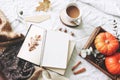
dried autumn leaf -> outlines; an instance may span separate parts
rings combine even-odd
[[[39,6],[36,7],[36,11],[47,11],[49,9],[50,5],[50,1],[48,0],[43,0],[43,2],[39,2]]]

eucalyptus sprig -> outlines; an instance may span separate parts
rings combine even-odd
[[[116,20],[113,20],[113,30],[115,33],[116,38],[120,41],[120,34],[118,32],[118,26]]]
[[[87,56],[91,57],[92,55],[92,59],[93,58],[95,63],[100,66],[103,66],[105,58],[105,55],[101,54],[97,49],[92,50],[94,49],[91,47],[87,49],[82,49],[80,53],[80,55],[82,58],[86,58]]]

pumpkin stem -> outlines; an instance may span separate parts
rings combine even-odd
[[[109,40],[105,40],[105,43],[109,44]]]

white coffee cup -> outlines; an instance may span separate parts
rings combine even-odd
[[[80,9],[76,3],[70,3],[66,6],[65,11],[65,16],[68,21],[71,22],[75,23],[76,25],[80,25],[81,21],[81,13]]]

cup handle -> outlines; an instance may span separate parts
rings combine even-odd
[[[81,21],[81,18],[79,18],[74,21],[74,22],[76,25],[80,25]]]

